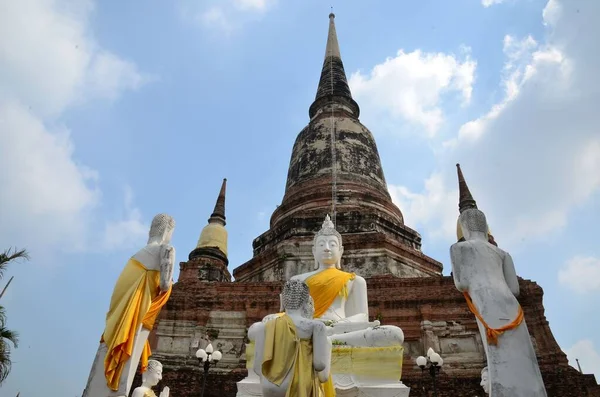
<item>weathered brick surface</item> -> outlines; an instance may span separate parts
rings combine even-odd
[[[480,343],[475,319],[466,306],[463,296],[455,289],[452,277],[402,278],[382,276],[367,279],[368,287],[370,318],[380,318],[384,324],[397,325],[403,329],[406,341],[403,374],[403,382],[415,388],[410,396],[427,396],[418,392],[419,382],[430,382],[429,377],[421,379],[421,371],[414,364],[414,358],[425,353],[426,349],[431,346],[442,353],[446,360],[439,382],[440,396],[483,396],[479,387],[479,375],[484,362],[481,345],[479,352],[468,355],[443,351],[444,341],[457,335],[461,338],[469,337]],[[279,310],[280,282],[242,283],[209,283],[191,280],[182,280],[174,286],[172,296],[160,316],[159,321],[187,321],[206,326],[211,311],[237,311],[246,313],[246,326],[250,325],[268,314]],[[550,396],[598,396],[598,387],[592,375],[582,375],[568,365],[566,356],[561,350],[553,336],[545,316],[542,300],[544,291],[534,282],[520,279],[521,294],[519,300],[524,310],[527,323]],[[165,363],[164,381],[179,397],[194,396],[199,387],[200,373],[193,355],[160,357],[156,357]],[[207,389],[214,393],[206,396],[235,396],[235,382],[244,376],[244,356],[240,354],[238,369],[226,374],[219,368],[208,379]],[[215,390],[224,390],[221,395]]]
[[[225,254],[220,251],[217,247],[201,247],[193,250],[189,256],[189,261],[180,263],[180,269],[179,280],[198,280],[210,282],[214,281],[221,282],[231,282],[231,276],[228,269],[228,260]]]

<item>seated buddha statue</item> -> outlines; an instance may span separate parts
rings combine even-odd
[[[358,347],[383,347],[401,345],[404,339],[404,335],[401,329],[395,326],[381,326],[379,321],[369,322],[368,315],[368,309],[367,286],[364,278],[353,273],[341,271],[341,259],[343,252],[342,237],[335,227],[328,214],[319,230],[316,234],[313,241],[313,253],[315,261],[315,271],[293,276],[292,280],[304,281],[309,286],[310,294],[314,301],[314,318],[324,322],[327,327],[327,332],[331,339],[341,344]]]

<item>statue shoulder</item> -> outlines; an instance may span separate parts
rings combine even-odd
[[[155,395],[152,391],[152,390],[147,388],[147,387],[140,386],[133,391],[132,396],[133,397],[149,397],[153,396],[155,397]]]
[[[318,273],[318,269],[317,271],[313,271],[296,275],[290,278],[292,280],[306,281],[306,279],[315,274]]]
[[[349,281],[355,286],[365,286],[366,288],[366,280],[362,276],[356,275]]]
[[[459,252],[473,249],[477,246],[483,244],[489,244],[489,243],[477,240],[468,240],[466,241],[460,241],[453,244],[452,244],[450,249],[451,253]]]

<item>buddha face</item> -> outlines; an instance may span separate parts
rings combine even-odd
[[[150,387],[157,385],[162,378],[162,367],[158,367],[148,368],[148,369],[144,374],[144,378],[143,382],[147,384]]]
[[[485,390],[483,391],[487,394],[489,394],[489,376],[488,372],[487,367],[482,371],[481,375],[481,379],[480,386]]]
[[[339,243],[338,238],[334,235],[324,235],[318,237],[313,248],[313,254],[317,262],[324,267],[332,267],[339,263],[343,252],[343,247]]]

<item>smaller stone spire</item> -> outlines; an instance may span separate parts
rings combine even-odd
[[[226,183],[228,179],[224,178],[222,184],[215,206],[213,212],[210,217],[208,221],[210,223],[216,222],[222,224],[224,227],[226,224],[225,209],[225,205]]]
[[[222,185],[212,214],[208,220],[208,224],[203,228],[195,250],[189,255],[196,255],[199,253],[198,249],[202,248],[211,247],[218,248],[223,254],[227,255],[227,232],[225,228],[226,221],[225,214],[225,205],[226,179],[223,179]]]
[[[472,208],[477,209],[476,201],[474,199],[468,187],[459,164],[456,164],[457,168],[459,187],[459,212],[461,213],[466,210]],[[458,241],[464,241],[464,237],[459,223],[457,220],[457,235]],[[496,242],[493,235],[492,235],[488,224],[488,242],[496,246],[498,246]]]
[[[199,280],[205,282],[227,282],[231,281],[231,276],[227,268],[228,264],[227,252],[228,244],[228,234],[226,229],[225,206],[226,179],[223,179],[222,185],[212,214],[208,220],[208,224],[202,229],[196,248],[189,253],[189,261],[181,263],[181,270],[179,276],[179,281],[188,280]]]
[[[458,176],[459,192],[459,212],[461,213],[466,210],[472,208],[477,208],[476,201],[474,200],[465,180],[461,169],[460,164],[456,164]]]

